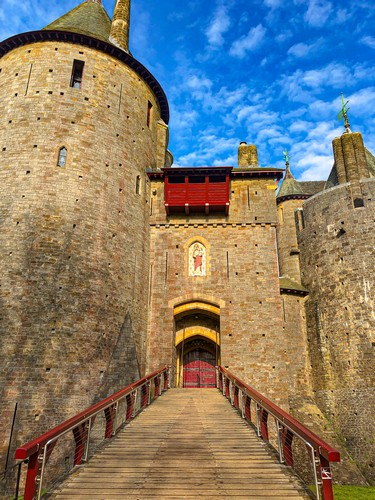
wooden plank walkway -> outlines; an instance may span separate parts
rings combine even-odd
[[[84,466],[67,479],[50,497],[56,499],[110,499],[120,497],[124,499],[214,499],[255,498],[271,500],[309,498],[287,468],[278,464],[274,456],[219,392],[214,389],[170,389],[129,424],[115,439]]]

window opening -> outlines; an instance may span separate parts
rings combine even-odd
[[[185,177],[183,176],[172,176],[168,177],[168,183],[171,184],[181,184],[185,183]]]
[[[76,60],[74,60],[73,65],[72,71],[71,82],[70,86],[74,88],[79,88],[79,90],[82,86],[83,71],[84,65],[84,61]]]
[[[136,178],[136,194],[140,194],[141,188],[141,177],[138,175]]]
[[[57,166],[61,167],[65,167],[66,163],[67,155],[67,150],[65,147],[61,147],[59,151]]]
[[[189,183],[192,184],[196,184],[194,183],[200,184],[204,184],[205,182],[205,177],[203,176],[191,176],[189,179]]]
[[[147,118],[147,126],[150,127],[152,114],[152,110],[153,106],[151,102],[149,101],[148,101]]]
[[[213,175],[209,176],[209,182],[212,183],[225,183],[226,181],[226,176],[224,175]]]

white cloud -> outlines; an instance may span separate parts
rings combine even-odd
[[[375,87],[369,87],[360,90],[357,92],[349,96],[351,111],[354,115],[362,115],[365,117],[374,116],[375,112]]]
[[[294,45],[289,48],[288,53],[288,54],[297,58],[302,58],[308,55],[310,56],[314,53],[316,53],[319,48],[321,48],[323,41],[320,37],[319,39],[309,44],[301,42]]]
[[[263,43],[266,32],[266,28],[259,24],[257,26],[251,29],[247,35],[242,37],[234,42],[231,47],[229,52],[231,56],[237,57],[241,59],[247,55],[247,52],[255,51]]]
[[[319,94],[326,88],[340,89],[345,85],[354,84],[356,80],[354,72],[343,64],[335,62],[333,62],[323,67],[308,71],[296,70],[292,75],[283,76],[279,83],[282,88],[282,94],[287,96],[291,101],[295,101],[308,103],[312,98],[312,94]]]
[[[275,9],[282,5],[283,1],[284,0],[264,0],[264,5],[273,9]]]
[[[361,38],[360,42],[370,47],[370,48],[375,49],[375,37],[369,36],[365,36]]]
[[[281,43],[289,39],[293,36],[293,34],[291,30],[287,30],[282,32],[275,36],[275,40],[279,43]]]
[[[196,140],[195,145],[194,152],[176,158],[176,165],[185,166],[194,166],[203,165],[207,166],[212,165],[232,165],[236,164],[236,157],[237,151],[240,141],[235,138],[228,138],[220,136],[218,128],[213,128],[199,134]]]
[[[211,89],[212,85],[212,81],[205,77],[201,78],[196,75],[193,75],[188,78],[186,83],[188,88],[192,90],[193,91],[199,90],[200,91],[206,91]]]
[[[305,169],[298,180],[303,181],[322,180],[326,180],[328,177],[333,165],[333,159],[332,155],[318,155],[311,153],[307,155],[297,163],[297,167]]]
[[[217,8],[214,17],[211,22],[205,33],[209,42],[210,46],[215,47],[221,47],[224,43],[224,39],[223,35],[229,30],[231,24],[227,9],[223,4]]]
[[[195,110],[172,109],[170,126],[173,131],[177,131],[182,134],[185,133],[193,127],[197,122],[199,118],[199,113]]]
[[[316,27],[322,27],[326,22],[330,15],[332,11],[333,7],[331,3],[325,0],[309,0],[308,10],[305,14],[304,18],[307,23],[311,26]]]

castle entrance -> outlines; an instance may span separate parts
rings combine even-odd
[[[206,349],[205,340],[198,339],[190,344],[193,344],[192,349],[188,353],[184,355],[183,364],[183,387],[186,388],[216,387],[216,361],[215,354]]]
[[[194,301],[175,307],[175,330],[176,334],[175,338],[176,354],[176,386],[187,388],[202,388],[215,387],[216,383],[216,371],[215,367],[220,363],[220,311],[219,307],[203,302]]]

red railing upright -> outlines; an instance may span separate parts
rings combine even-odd
[[[217,369],[217,386],[222,392],[224,396],[230,400],[232,405],[239,410],[247,421],[254,424],[260,437],[265,441],[269,442],[269,431],[268,420],[269,416],[274,417],[277,443],[276,448],[281,462],[294,468],[293,438],[299,438],[306,446],[310,452],[311,465],[313,470],[316,494],[317,499],[333,500],[332,476],[330,462],[340,462],[340,453],[293,417],[263,395],[239,379],[220,365]],[[252,422],[251,402],[255,402],[255,422]]]
[[[89,452],[90,436],[96,417],[102,412],[104,413],[103,438],[108,439],[115,435],[125,422],[130,420],[152,402],[152,398],[156,398],[169,388],[169,367],[165,366],[159,370],[131,384],[112,395],[62,423],[15,450],[15,459],[20,460],[20,468],[23,463],[28,463],[24,492],[24,500],[30,500],[41,497],[44,472],[47,463],[59,439],[72,431],[74,438],[73,466],[77,466],[88,459]],[[119,426],[116,425],[116,419],[118,415],[120,402],[124,403],[124,414]],[[18,483],[17,485],[16,498],[18,497]]]

